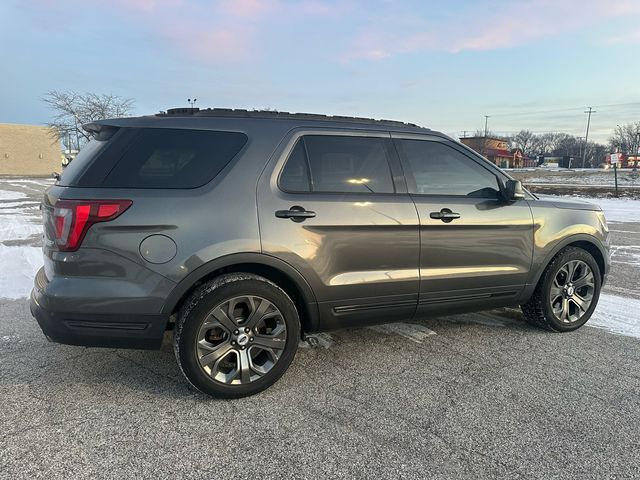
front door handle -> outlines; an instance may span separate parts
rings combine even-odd
[[[316,213],[312,211],[308,211],[300,206],[293,206],[288,210],[279,210],[275,212],[275,217],[281,218],[290,219],[295,222],[302,222],[308,218],[312,218],[316,216]]]
[[[429,215],[431,219],[441,219],[444,223],[448,223],[455,219],[460,218],[460,213],[452,212],[449,208],[444,208],[437,212],[431,212]]]

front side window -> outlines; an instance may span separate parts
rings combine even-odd
[[[322,135],[308,135],[302,137],[295,146],[280,177],[280,187],[287,191],[295,192],[303,191],[321,193],[394,193],[394,187],[386,150],[384,139],[375,137],[361,137]]]
[[[490,198],[498,198],[499,190],[497,177],[490,171],[457,150],[441,142],[421,140],[396,139],[395,143],[401,155],[410,193],[430,195],[448,195]]]

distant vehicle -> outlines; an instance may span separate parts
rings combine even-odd
[[[252,395],[272,385],[292,363],[300,338],[310,332],[521,304],[527,322],[558,332],[574,331],[590,319],[609,269],[608,230],[601,208],[586,202],[538,199],[492,163],[442,133],[399,122],[275,112],[179,109],[158,115],[99,121],[83,127],[95,136],[44,195],[45,265],[36,275],[30,308],[46,336],[53,341],[76,345],[159,349],[165,331],[172,328],[174,352],[183,374],[196,389],[224,398]]]

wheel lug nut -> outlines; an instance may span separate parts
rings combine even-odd
[[[232,341],[231,344],[234,345],[237,343],[234,341]]]
[[[242,346],[241,349],[244,350],[245,348],[245,346]]]
[[[249,333],[250,329],[249,328],[245,328],[245,331],[244,329],[245,333]]]
[[[237,335],[239,334],[239,330],[234,330],[234,334]]]
[[[254,340],[254,338],[252,337],[250,337],[250,342],[253,342]]]

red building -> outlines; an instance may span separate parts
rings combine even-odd
[[[630,155],[622,153],[618,153],[618,168],[631,168],[640,167],[640,154]],[[611,154],[607,154],[606,159],[606,164],[611,167]]]
[[[501,168],[519,168],[536,166],[536,160],[528,158],[520,149],[509,149],[509,144],[505,139],[494,137],[475,136],[473,137],[466,137],[460,138],[461,143],[476,151]]]

